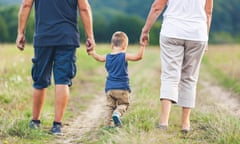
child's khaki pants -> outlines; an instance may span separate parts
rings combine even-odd
[[[106,95],[107,97],[107,112],[106,125],[109,126],[113,126],[113,122],[112,117],[113,112],[118,112],[120,115],[121,116],[125,113],[128,108],[130,102],[129,97],[129,91],[125,90],[109,90]]]

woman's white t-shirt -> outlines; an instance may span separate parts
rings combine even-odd
[[[165,11],[163,16],[164,16],[163,22],[161,30],[161,35],[169,37],[182,39],[198,41],[208,41],[207,22],[205,7],[206,0],[168,0],[166,11]]]

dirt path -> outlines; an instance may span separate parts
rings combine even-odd
[[[85,136],[85,134],[91,131],[93,131],[99,127],[103,120],[103,118],[102,116],[104,111],[105,97],[103,96],[99,96],[94,99],[94,100],[90,102],[89,107],[77,117],[72,121],[68,122],[68,125],[64,125],[63,129],[64,136],[57,138],[55,143],[62,144],[80,144],[82,143],[78,141]]]
[[[214,82],[207,80],[209,81],[202,79],[204,80],[199,80],[199,85],[203,86],[202,87],[199,92],[198,94],[200,98],[202,102],[200,102],[198,107],[201,109],[208,111],[211,110],[216,112],[220,112],[223,111],[230,114],[234,116],[240,117],[240,108],[239,110],[240,104],[239,95],[237,95],[230,91],[218,85],[213,83]],[[201,98],[201,95],[205,95],[205,96]]]
[[[207,71],[204,71],[203,74],[199,80],[199,89],[197,99],[197,108],[201,110],[211,111],[211,110],[216,112],[216,109],[220,111],[224,110],[226,112],[236,116],[240,117],[240,101],[236,98],[240,96],[235,95],[230,91],[228,91],[215,83],[213,79],[209,75]],[[80,139],[87,137],[88,132],[97,130],[102,123],[104,118],[103,117],[105,100],[104,96],[96,96],[96,98],[91,101],[88,108],[72,121],[69,121],[68,124],[63,127],[64,136],[58,138],[52,143],[57,144],[81,144]],[[140,67],[139,65],[135,65],[130,69],[137,72]],[[154,68],[151,73],[155,73],[156,75],[156,69]],[[148,69],[147,73],[151,72]],[[160,71],[159,68],[157,71]],[[100,94],[104,95],[104,93]]]
[[[104,84],[99,85],[96,83],[90,82],[89,79],[84,79],[84,78],[79,81],[78,79],[76,82],[77,92],[76,94],[81,96],[70,97],[73,98],[69,100],[68,108],[72,110],[76,115],[72,118],[64,122],[64,125],[62,129],[64,135],[62,136],[56,137],[56,139],[51,143],[54,144],[82,144],[80,140],[86,137],[88,137],[88,132],[94,131],[99,128],[102,123],[103,125],[104,118],[105,102],[106,102],[104,90]],[[87,77],[89,74],[94,75],[102,75],[103,73],[103,68],[101,68],[103,67],[97,68],[93,71],[86,72]],[[92,95],[92,100],[84,100],[80,98],[84,95]],[[75,107],[80,104],[87,107],[82,111],[81,112],[80,108]],[[102,88],[98,91],[96,91],[97,87],[101,86],[100,87]]]
[[[206,68],[203,63],[202,66],[202,70],[200,74],[199,83],[199,90],[197,96],[197,108],[208,112],[209,111],[224,113],[227,113],[234,116],[240,117],[240,108],[239,110],[240,104],[240,95],[238,95],[231,91],[226,89],[218,84],[217,85],[216,79],[212,77],[210,73],[206,70]]]
[[[89,106],[86,110],[78,115],[79,116],[75,118],[71,121],[68,121],[66,126],[65,124],[62,130],[63,130],[64,136],[58,137],[51,143],[53,144],[84,144],[80,141],[85,137],[88,138],[88,133],[96,130],[101,126],[99,125],[103,124],[104,119],[103,115],[104,115],[105,104],[106,100],[104,96],[104,92],[103,92],[101,93],[100,93],[88,104]],[[139,72],[139,70],[143,67],[144,63],[140,63],[140,65],[134,65],[131,69],[131,75],[135,75],[134,74]],[[153,72],[153,70],[156,74],[156,69],[154,66],[154,69],[148,69],[142,70],[140,71],[145,74],[142,75],[149,75],[149,72]],[[91,87],[92,83],[84,82],[82,86],[81,84],[82,89],[88,90],[88,87]],[[95,91],[89,90],[91,91],[84,91],[90,94],[96,94],[96,91]],[[102,71],[98,69],[97,68],[95,74],[102,74]],[[148,79],[154,75],[150,75],[147,80],[150,80]],[[139,90],[139,87],[134,88]]]

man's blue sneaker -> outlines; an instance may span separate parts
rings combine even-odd
[[[31,120],[29,124],[29,127],[32,129],[39,129],[40,127],[40,121],[38,120]]]
[[[63,135],[63,133],[61,131],[61,126],[62,128],[61,124],[53,124],[53,125],[50,131],[51,133],[51,134],[59,136]]]
[[[122,126],[122,122],[120,118],[120,115],[116,112],[114,112],[112,116],[113,122],[114,120],[114,125],[117,127],[121,127]]]

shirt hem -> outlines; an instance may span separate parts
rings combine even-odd
[[[208,41],[208,37],[207,39],[195,38],[184,37],[173,35],[171,35],[160,33],[161,37],[162,36],[173,38],[181,39],[185,40],[198,41],[202,41],[207,42]]]

